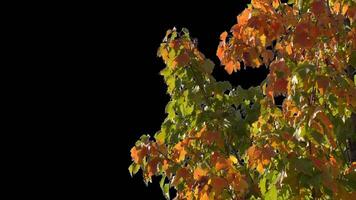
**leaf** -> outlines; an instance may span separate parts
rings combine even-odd
[[[270,146],[266,145],[265,146],[261,148],[254,145],[247,150],[247,154],[249,158],[249,166],[253,168],[258,167],[256,168],[259,173],[262,174],[264,173],[264,166],[267,166],[270,162],[271,159],[275,154],[273,150]]]
[[[202,179],[201,178],[207,175],[208,171],[205,169],[203,169],[199,167],[197,167],[194,171],[193,175],[194,179],[198,181]]]
[[[323,77],[318,77],[317,80],[317,87],[321,95],[324,95],[326,90],[329,86],[329,79],[327,77],[321,76]]]
[[[220,194],[224,189],[228,187],[228,183],[224,178],[218,177],[214,176],[216,177],[211,178],[211,182],[210,185],[212,186],[213,190],[215,193],[215,195],[220,195]]]
[[[240,70],[240,63],[238,62],[234,63],[233,61],[229,61],[225,66],[225,70],[229,73],[227,74],[232,74],[233,70],[235,72],[238,70]]]
[[[165,143],[166,133],[165,131],[162,131],[158,132],[155,136],[155,138],[158,144],[164,144]]]
[[[131,177],[136,174],[139,170],[140,169],[140,165],[136,164],[137,163],[132,163],[129,167],[128,169],[130,173]]]
[[[352,51],[352,52],[349,59],[349,63],[352,67],[356,68],[356,50],[354,51]]]
[[[312,47],[315,41],[316,35],[318,34],[314,33],[316,30],[314,26],[313,28],[310,24],[306,23],[301,23],[297,25],[295,32],[294,41],[295,45],[299,47],[299,48],[308,49]]]
[[[158,169],[157,166],[158,168],[157,164],[158,165],[160,161],[159,158],[155,157],[157,158],[154,158],[147,163],[147,169],[148,177],[150,177],[156,174],[156,173]]]
[[[265,196],[265,200],[277,200],[277,190],[275,185],[273,185],[266,194]]]
[[[178,169],[172,183],[173,186],[177,186],[180,182],[182,180],[186,180],[190,175],[190,174],[187,168],[181,168],[179,169]]]
[[[230,160],[226,159],[222,157],[219,157],[216,162],[215,167],[217,171],[224,169],[226,169],[230,167],[231,165],[231,164]]]
[[[183,143],[181,142],[177,143],[174,147],[174,151],[173,158],[177,163],[178,161],[178,163],[184,160],[187,153],[187,152]]]
[[[165,184],[165,181],[166,177],[167,176],[163,175],[160,181],[160,187],[163,193],[163,194],[167,200],[170,199],[169,192],[169,186],[170,188],[169,184]]]
[[[224,49],[223,45],[220,44],[218,47],[216,54],[218,56],[219,60],[222,60],[224,56]]]
[[[279,5],[279,0],[273,0],[272,4],[273,8],[277,9],[278,8],[280,4]]]
[[[170,199],[170,197],[169,190],[170,186],[168,183],[164,185],[164,190],[163,191],[165,195],[166,199]]]
[[[286,51],[288,55],[291,55],[293,53],[291,44],[289,43],[286,47]]]
[[[213,72],[214,66],[215,65],[210,59],[206,59],[202,65],[201,66],[201,67],[205,73],[210,74]]]
[[[259,187],[261,191],[262,195],[265,195],[266,191],[266,180],[268,180],[264,177],[260,180],[259,185]]]
[[[210,200],[208,194],[205,192],[204,192],[201,197],[200,200]]]
[[[227,37],[228,34],[225,30],[220,36],[220,40],[225,41]]]
[[[313,165],[311,161],[312,160],[304,159],[306,158],[302,158],[298,159],[295,159],[294,158],[293,163],[297,171],[301,172],[307,175],[311,176],[313,172]]]
[[[262,163],[260,162],[258,162],[257,167],[258,168],[256,168],[259,173],[262,174],[264,173],[264,168]]]
[[[264,47],[266,46],[266,40],[267,38],[265,34],[263,34],[260,36],[260,40],[263,48]]]
[[[229,157],[230,161],[234,164],[237,164],[238,163],[238,159],[233,155],[230,155]]]
[[[143,159],[146,155],[147,153],[147,149],[146,147],[138,148],[137,147],[133,147],[130,152],[131,152],[131,156],[133,160],[136,164],[142,164]]]

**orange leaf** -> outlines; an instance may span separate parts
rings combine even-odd
[[[187,152],[184,147],[182,142],[178,142],[180,143],[177,143],[174,147],[173,159],[177,162],[180,162],[184,160],[187,153]]]
[[[247,9],[245,9],[237,18],[237,20],[240,26],[241,25],[247,24],[248,21],[251,17],[251,9],[249,8]]]
[[[226,31],[224,32],[220,35],[220,40],[225,41],[227,37],[228,33]]]
[[[140,148],[139,149],[135,147],[133,147],[130,152],[131,152],[131,156],[133,160],[136,164],[141,164],[143,160],[143,159],[146,155],[147,153],[147,149],[146,147]]]
[[[224,46],[220,44],[218,47],[216,55],[217,55],[220,60],[222,60],[224,55]]]
[[[222,169],[226,169],[230,167],[231,165],[231,164],[230,160],[226,159],[222,157],[218,158],[216,163],[215,166],[216,170],[218,171]]]
[[[340,2],[335,2],[333,6],[333,11],[338,14],[340,11],[340,6],[341,6]]]
[[[264,170],[264,168],[262,164],[260,163],[258,163],[257,167],[257,171],[261,174],[263,174]]]
[[[209,200],[209,197],[207,193],[205,191],[204,193],[201,197],[200,200]]]
[[[229,73],[227,74],[232,74],[233,71],[237,72],[235,71],[240,70],[240,63],[238,62],[234,63],[233,61],[229,61],[225,66],[225,70]]]
[[[203,169],[199,167],[197,167],[194,171],[193,178],[194,176],[194,179],[199,181],[202,177],[206,176],[208,172],[206,169]]]

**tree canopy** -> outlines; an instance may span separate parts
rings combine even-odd
[[[351,199],[356,197],[356,163],[349,150],[351,141],[356,141],[355,115],[356,111],[356,2],[352,0],[290,0],[286,3],[276,0],[252,0],[246,9],[237,16],[237,22],[230,31],[221,33],[217,55],[225,69],[230,74],[247,67],[255,68],[264,67],[269,68],[269,74],[260,86],[244,89],[240,87],[233,87],[228,81],[216,81],[212,74],[214,63],[202,54],[186,28],[179,31],[175,29],[168,30],[157,52],[167,66],[161,72],[167,86],[167,92],[171,98],[166,107],[167,118],[163,122],[160,130],[152,138],[148,135],[143,135],[131,150],[132,163],[128,169],[133,176],[141,169],[145,183],[151,182],[153,176],[161,176],[160,186],[166,198],[170,198],[169,188],[174,188],[177,192],[176,199],[199,199],[203,200],[216,199]],[[275,96],[285,96],[282,105],[275,103]]]

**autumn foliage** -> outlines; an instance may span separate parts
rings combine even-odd
[[[282,3],[278,0],[252,0],[246,9],[237,16],[237,24],[233,25],[230,31],[221,33],[217,54],[226,71],[230,74],[246,67],[258,68],[267,67],[270,73],[260,86],[247,89],[231,86],[229,82],[217,82],[212,75],[214,64],[199,51],[186,29],[181,31],[169,30],[159,48],[158,53],[167,66],[161,72],[168,87],[167,93],[172,97],[166,108],[167,117],[153,139],[144,134],[131,150],[132,164],[129,168],[130,174],[136,174],[141,168],[145,183],[151,182],[153,176],[162,175],[160,185],[166,198],[170,198],[169,188],[175,188],[177,194],[176,199],[341,199],[349,200],[356,198],[356,162],[350,159],[349,150],[349,141],[356,139],[355,122],[351,116],[356,112],[356,16],[356,3],[352,0],[290,0],[286,3]],[[281,95],[286,96],[281,106],[277,105],[274,98]]]

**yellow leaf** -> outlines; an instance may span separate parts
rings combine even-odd
[[[291,55],[292,53],[292,48],[291,44],[288,44],[286,47],[286,51],[288,55]]]
[[[260,36],[260,40],[263,47],[267,46],[266,45],[266,39],[267,39],[265,34],[263,34]]]
[[[349,6],[348,4],[344,4],[342,8],[342,15],[345,15],[348,10]]]
[[[232,163],[237,164],[238,160],[237,159],[234,155],[230,155],[229,158],[231,162],[232,160]]]
[[[275,9],[279,7],[279,0],[273,0],[272,5]]]

